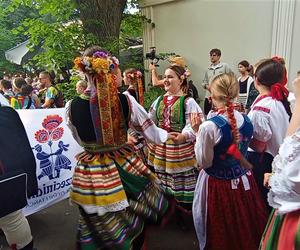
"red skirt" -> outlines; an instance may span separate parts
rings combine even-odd
[[[260,240],[267,222],[267,211],[259,192],[253,176],[254,175],[244,175],[248,180],[250,188],[249,190],[245,190],[241,177],[236,189],[232,189],[231,181],[225,180],[220,180],[209,176],[208,183],[207,208],[207,239],[205,249],[210,250],[257,250],[259,246]]]

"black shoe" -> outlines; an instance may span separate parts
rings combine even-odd
[[[33,239],[29,244],[24,247],[18,250],[38,250],[35,248],[33,248]]]

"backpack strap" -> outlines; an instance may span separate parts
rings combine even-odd
[[[30,108],[32,104],[32,98],[29,96],[28,95],[29,100],[28,101],[28,105],[27,103],[26,109],[30,109]]]

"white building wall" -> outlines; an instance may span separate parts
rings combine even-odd
[[[156,46],[158,52],[174,52],[185,57],[188,65],[192,73],[191,79],[197,84],[198,89],[203,97],[204,92],[200,85],[204,76],[204,73],[209,64],[209,53],[210,49],[215,48],[221,49],[222,53],[221,61],[228,63],[235,73],[237,73],[237,65],[239,61],[246,59],[252,64],[256,63],[259,59],[271,56],[272,50],[273,21],[274,15],[274,1],[270,0],[261,1],[239,0],[175,0],[171,1],[159,0],[145,0],[145,10],[151,8],[152,21],[155,23],[155,28],[151,30],[152,36],[152,45]],[[300,40],[300,30],[296,24],[300,22],[300,4],[297,0],[294,32],[292,39],[292,55],[290,61],[290,72],[294,75],[300,65],[299,49],[296,48]],[[168,64],[162,64],[158,71],[162,74],[164,67]],[[147,8],[147,1],[152,6]],[[289,0],[279,0],[284,2]]]
[[[289,82],[291,83],[294,78],[295,78],[297,73],[300,69],[300,1],[298,0],[296,3],[295,9],[294,24],[292,38],[292,42],[290,59],[289,70]]]

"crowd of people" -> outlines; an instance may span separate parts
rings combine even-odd
[[[149,67],[154,86],[162,86],[166,92],[154,101],[148,112],[143,108],[144,94],[141,72],[131,68],[121,72],[118,59],[96,45],[85,50],[84,54],[74,60],[75,68],[84,74],[85,79],[77,83],[76,90],[79,95],[66,104],[67,123],[75,139],[85,150],[76,156],[78,162],[75,168],[70,195],[71,201],[77,204],[80,212],[77,240],[77,249],[147,249],[147,228],[150,224],[158,227],[166,225],[173,216],[183,230],[186,216],[192,216],[200,249],[252,250],[257,249],[299,249],[300,217],[300,177],[299,159],[300,137],[299,133],[300,119],[298,111],[300,104],[300,76],[293,81],[295,100],[293,113],[288,100],[287,75],[284,60],[278,57],[262,59],[252,67],[246,60],[239,62],[238,68],[241,75],[238,79],[226,63],[220,62],[221,51],[215,48],[210,51],[211,64],[205,73],[202,86],[205,91],[204,113],[195,99],[188,80],[191,75],[181,55],[171,58],[169,67],[165,70],[163,79],[159,79],[154,64]],[[24,78],[14,78],[12,90],[6,81],[1,80],[1,89],[13,108],[34,106],[38,103],[32,95],[28,99],[29,87]],[[55,106],[57,92],[46,72],[41,72],[39,79],[45,90],[45,99],[39,107],[46,108]],[[7,241],[19,249],[32,249],[32,237],[26,237],[26,243]],[[0,221],[0,226],[8,238],[16,232],[9,232],[3,224],[8,222],[6,214]],[[128,87],[124,94],[117,91],[123,81]]]
[[[59,108],[64,106],[63,96],[61,92],[55,85],[53,81],[52,77],[50,73],[46,71],[39,72],[39,76],[32,79],[31,77],[25,77],[21,75],[16,75],[12,77],[6,74],[1,81],[0,79],[0,94],[6,98],[6,102],[14,109],[29,109],[52,108]]]

